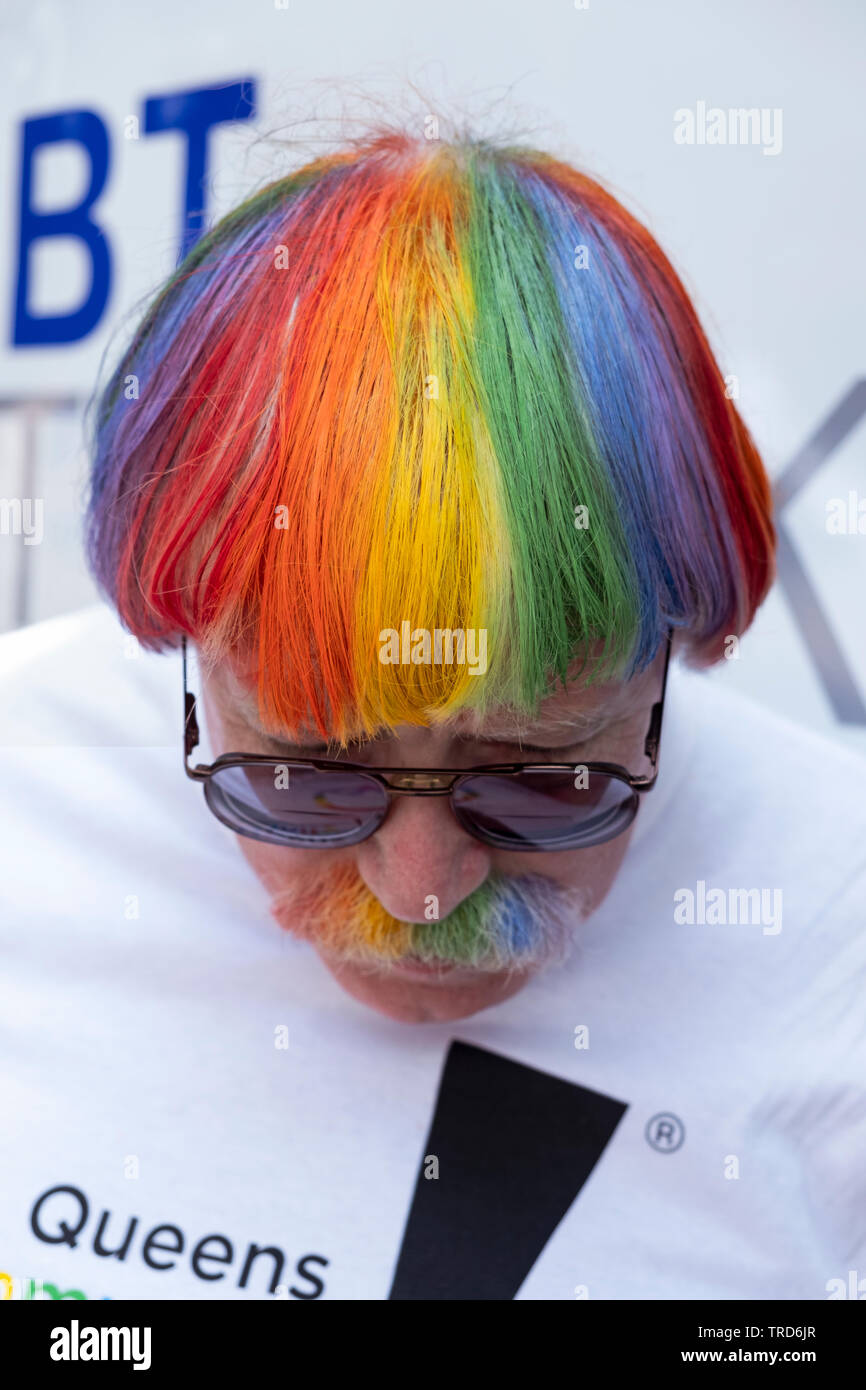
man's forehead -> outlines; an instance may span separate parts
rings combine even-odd
[[[566,684],[542,698],[533,714],[506,705],[482,712],[467,708],[443,720],[431,720],[429,728],[450,729],[456,734],[503,740],[517,736],[537,739],[571,730],[578,734],[606,725],[635,711],[645,702],[646,672],[630,680],[608,681],[587,685],[576,670],[568,672]],[[216,664],[209,674],[209,683],[230,709],[252,727],[277,736],[281,730],[262,726],[256,689],[246,680],[241,678],[232,664],[224,661]],[[297,728],[294,735],[312,739],[322,738],[320,730],[311,722]],[[383,727],[380,737],[392,732]]]
[[[586,687],[573,682],[543,699],[533,715],[504,707],[482,713],[467,709],[454,717],[453,724],[457,732],[502,738],[515,733],[529,734],[558,733],[567,728],[579,731],[596,727],[631,712],[639,706],[643,681],[620,681]]]

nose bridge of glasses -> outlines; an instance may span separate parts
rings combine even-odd
[[[383,774],[389,789],[396,793],[439,795],[447,794],[453,786],[459,774],[432,770],[425,771],[390,772]]]

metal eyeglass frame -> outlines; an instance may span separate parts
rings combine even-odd
[[[535,771],[556,771],[574,773],[575,763],[508,763],[459,768],[372,768],[366,765],[327,759],[282,758],[277,755],[232,753],[221,754],[213,763],[192,765],[189,760],[200,739],[195,696],[187,687],[187,640],[182,636],[184,712],[183,761],[186,775],[193,780],[203,782],[224,768],[252,764],[284,764],[289,767],[311,768],[318,771],[355,772],[376,780],[388,792],[389,802],[382,820],[365,838],[369,838],[382,827],[391,809],[394,796],[451,796],[461,778],[487,775],[506,776]],[[603,773],[624,782],[637,794],[652,790],[658,775],[658,759],[673,633],[668,631],[660,697],[652,706],[649,725],[644,744],[644,752],[653,769],[651,774],[636,777],[618,763],[594,762],[578,764],[589,773]],[[557,846],[510,846],[516,852],[556,852]],[[483,843],[501,848],[510,847],[473,831],[459,822],[464,830]],[[329,844],[296,846],[287,841],[287,847],[330,848]],[[261,838],[230,826],[234,833]],[[608,838],[614,838],[627,828],[627,824]],[[591,844],[604,843],[603,839]]]

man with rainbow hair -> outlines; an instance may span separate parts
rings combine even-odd
[[[163,1188],[191,1226],[273,1238],[279,1268],[258,1277],[259,1293],[346,1298],[817,1298],[863,1254],[862,1163],[865,1128],[862,911],[866,819],[846,753],[730,693],[702,671],[734,653],[773,580],[770,483],[681,281],[648,230],[596,181],[543,150],[467,137],[430,141],[384,127],[267,185],[213,225],[156,294],[95,400],[86,551],[109,606],[53,624],[40,645],[18,643],[19,728],[38,726],[49,749],[6,761],[22,863],[53,856],[65,888],[11,889],[19,920],[31,900],[52,950],[49,993],[87,1101],[50,1084],[43,1141],[86,1123],[94,1144],[147,1154],[136,1200],[157,1220]],[[83,1225],[79,1251],[43,1277],[72,1277],[118,1296],[203,1297],[222,1249],[161,1262],[119,1254],[110,1275]],[[126,1213],[131,1203],[85,1145],[67,1174],[4,1157],[9,1211],[43,1198],[31,1236],[4,1258],[26,1264],[58,1225],[44,1191],[57,1182]],[[257,1255],[228,1274],[241,1298],[256,1287]]]
[[[204,236],[151,306],[99,403],[90,521],[90,562],[128,629],[150,648],[173,647],[183,635],[203,653],[218,750],[334,756],[377,767],[398,751],[426,765],[521,761],[573,762],[602,753],[637,772],[667,636],[699,661],[719,660],[726,639],[744,632],[771,579],[773,543],[768,482],[682,287],[650,235],[594,182],[544,154],[472,144],[437,144],[387,134],[270,184]],[[394,802],[376,838],[295,855],[246,837],[240,846],[273,892],[285,927],[306,932],[345,985],[392,1014],[418,1019],[462,1016],[516,988],[547,953],[548,885],[577,885],[598,904],[626,845],[540,855],[537,845],[482,848],[457,823],[446,798]],[[380,661],[383,632],[459,630],[486,634],[487,671],[474,678],[466,662]],[[294,778],[300,813],[321,782]],[[230,673],[258,698],[256,710],[226,683]],[[438,898],[439,918],[425,918],[427,896]],[[133,402],[123,387],[130,378],[141,384]],[[610,681],[628,683],[613,701]]]

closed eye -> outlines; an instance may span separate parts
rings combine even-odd
[[[545,755],[546,760],[554,762],[570,761],[564,756],[582,746],[582,742],[578,741],[565,745],[551,746],[531,744],[517,738],[512,740],[494,739],[486,739],[482,737],[475,738],[460,738],[459,742],[471,742],[503,749],[511,750],[515,749],[522,753],[531,752]]]
[[[348,749],[343,749],[340,745],[327,743],[307,744],[293,744],[272,736],[253,730],[253,737],[260,743],[268,745],[267,752],[290,760],[294,758],[302,760],[310,758],[322,758],[335,759],[341,755],[345,758],[355,751],[356,746],[350,745]],[[359,750],[367,745],[356,745]]]
[[[349,744],[346,748],[339,744],[296,745],[290,746],[274,741],[284,756],[289,758],[294,757],[301,760],[308,759],[317,759],[355,761],[370,745],[369,743],[357,744]]]

